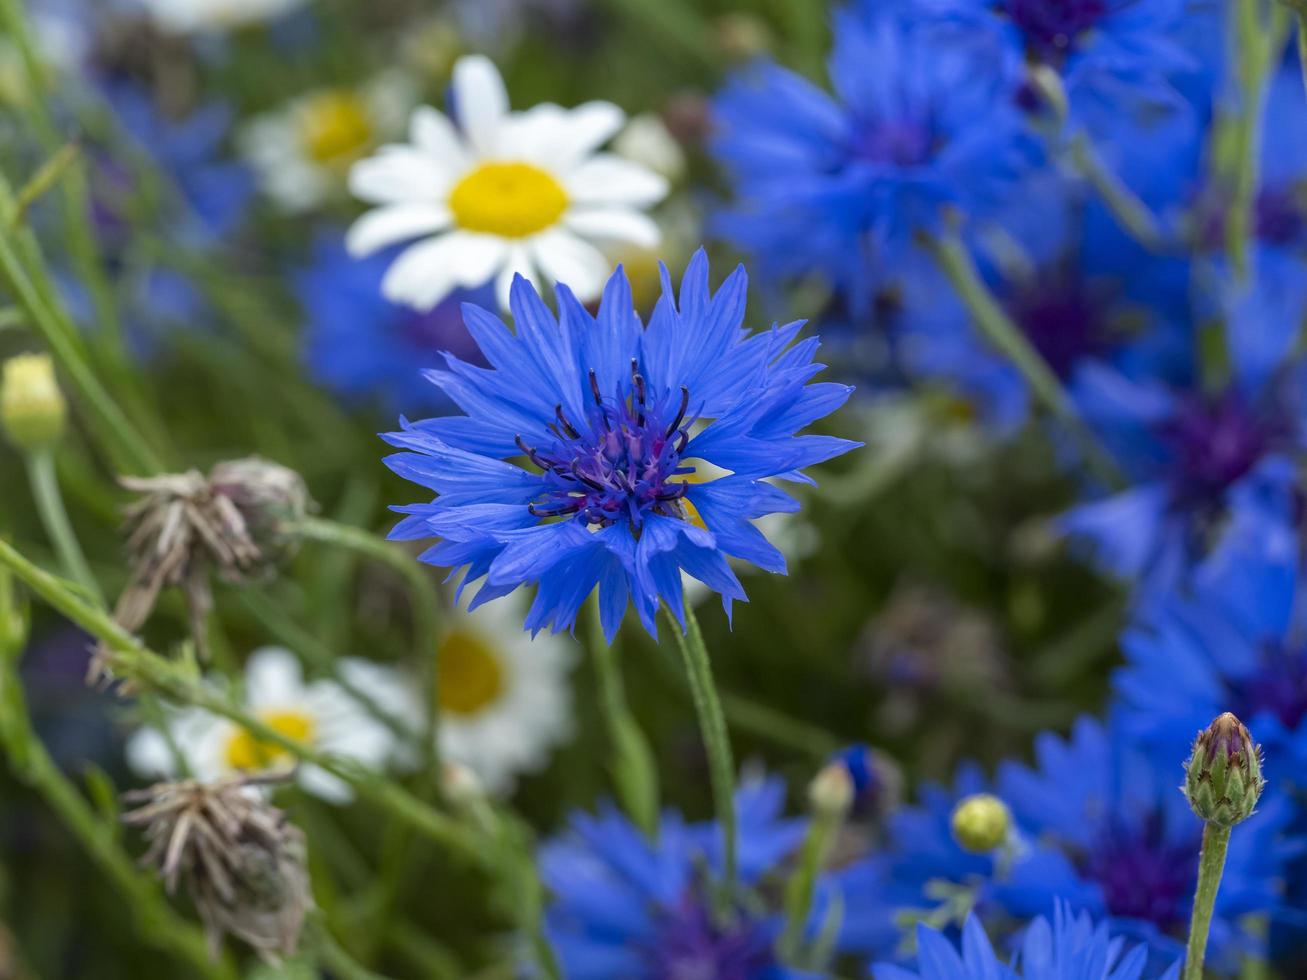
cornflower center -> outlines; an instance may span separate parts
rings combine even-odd
[[[555,411],[556,420],[549,428],[556,438],[551,444],[532,448],[518,435],[518,447],[542,472],[545,490],[528,508],[538,518],[577,517],[590,525],[604,527],[625,520],[637,531],[649,513],[684,519],[690,517],[684,497],[695,467],[681,464],[694,419],[686,417],[690,398],[688,388],[654,397],[632,358],[630,390],[610,398],[602,395],[594,371],[589,374],[592,399],[585,419],[570,420],[559,405]]]
[[[468,631],[454,630],[446,636],[439,649],[440,678],[438,688],[438,702],[442,710],[461,716],[474,716],[498,700],[503,691],[505,679],[502,661],[494,649],[480,636]]]
[[[289,758],[290,754],[283,746],[259,738],[242,728],[235,731],[229,736],[224,749],[224,758],[228,768],[240,771],[250,771],[268,768],[280,760]],[[259,712],[258,718],[275,732],[298,744],[306,745],[312,742],[316,727],[315,720],[303,710],[293,709],[273,709]]]
[[[516,162],[494,162],[483,164],[462,178],[452,191],[448,202],[456,224],[466,230],[491,234],[507,238],[524,238],[557,224],[569,204],[566,192],[551,174],[531,164]]]
[[[776,965],[770,936],[762,924],[741,913],[725,925],[716,922],[700,897],[689,891],[658,925],[656,943],[648,948],[651,980],[752,980]]]
[[[335,167],[347,166],[362,156],[373,143],[374,133],[367,106],[357,93],[343,89],[323,92],[310,97],[303,105],[300,118],[300,137],[306,155],[317,164]]]
[[[1108,911],[1111,915],[1151,922],[1164,932],[1178,934],[1184,925],[1185,900],[1193,891],[1199,847],[1198,837],[1181,842],[1169,841],[1164,836],[1160,819],[1151,818],[1136,826],[1120,823],[1107,827],[1084,860],[1081,872],[1100,885]]]
[[[1106,298],[1078,276],[1057,273],[1015,293],[1007,304],[1011,314],[1033,345],[1060,377],[1067,378],[1082,360],[1103,353],[1111,347],[1111,326]]]
[[[856,156],[866,160],[903,167],[917,166],[926,163],[932,156],[936,148],[935,134],[929,124],[913,119],[875,121],[865,125],[855,148]]]
[[[1251,470],[1276,441],[1274,428],[1237,393],[1228,392],[1215,399],[1191,398],[1160,429],[1160,435],[1171,451],[1174,463],[1174,479],[1183,503],[1201,505],[1219,501],[1227,489]]]
[[[999,9],[1021,30],[1032,53],[1045,60],[1058,61],[1073,51],[1076,45],[1108,12],[1108,0],[1000,0]]]

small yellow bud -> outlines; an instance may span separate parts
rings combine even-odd
[[[842,762],[837,761],[829,764],[819,771],[810,784],[808,794],[811,808],[818,815],[839,818],[844,816],[849,810],[854,800],[855,790],[853,780],[847,768]]]
[[[967,797],[958,803],[953,812],[951,822],[953,836],[960,846],[968,852],[980,854],[994,851],[1007,842],[1013,820],[1007,805],[995,795],[981,793]]]
[[[26,452],[47,448],[57,442],[63,434],[68,407],[58,385],[50,356],[42,354],[17,355],[5,362],[0,380],[0,422],[9,440],[19,449]]]

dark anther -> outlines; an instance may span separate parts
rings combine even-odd
[[[556,416],[560,425],[565,433],[570,437],[574,439],[579,438],[580,434],[570,422],[563,413],[561,404],[557,404],[555,410]]]
[[[549,464],[541,460],[536,451],[536,450],[526,444],[522,436],[519,433],[515,438],[515,443],[530,460],[536,465],[546,470],[550,468]]]
[[[570,472],[577,479],[594,490],[603,491],[609,489],[600,483],[580,472],[579,461],[573,461]]]
[[[593,398],[596,406],[603,408],[603,401],[598,384],[596,372],[593,369],[589,371],[589,383]]]
[[[685,496],[688,491],[689,484],[685,482],[679,482],[674,484],[670,484],[669,488],[657,494],[656,499],[662,502],[668,502],[679,499]]]
[[[678,456],[684,453],[689,441],[689,433],[683,430],[678,441],[676,452]]]
[[[562,504],[556,506],[537,509],[535,504],[528,504],[528,512],[533,516],[540,518],[545,518],[565,515],[574,513],[581,508],[581,502],[577,501],[572,503]]]
[[[666,431],[665,435],[668,439],[679,428],[682,421],[684,420],[688,405],[689,396],[688,387],[683,385],[680,389],[681,393],[681,400],[678,412],[675,418]]]

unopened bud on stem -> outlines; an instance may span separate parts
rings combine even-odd
[[[68,407],[56,379],[53,364],[49,356],[44,354],[28,354],[13,357],[4,363],[0,387],[0,422],[9,441],[24,453],[47,449],[58,442],[64,431]]]
[[[982,793],[966,797],[958,803],[952,814],[951,825],[954,838],[963,849],[971,853],[982,854],[997,850],[1007,842],[1011,831],[1012,819],[1007,805],[995,795]]]
[[[1185,767],[1186,776],[1183,791],[1195,813],[1205,822],[1224,827],[1230,827],[1246,819],[1253,813],[1265,785],[1262,775],[1260,746],[1255,744],[1248,730],[1234,714],[1226,712],[1213,721],[1209,727],[1198,734]]]

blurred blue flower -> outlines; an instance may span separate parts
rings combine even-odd
[[[1176,787],[1176,772],[1185,755],[1147,751],[1087,717],[1076,723],[1069,741],[1046,732],[1035,740],[1036,769],[1008,761],[998,771],[998,792],[1012,810],[1023,835],[1043,849],[1015,859],[1024,881],[1017,898],[1051,912],[1059,897],[1109,923],[1112,932],[1138,939],[1168,960],[1181,955],[1193,898],[1203,826]],[[1209,959],[1217,970],[1232,970],[1244,954],[1265,955],[1266,938],[1242,919],[1250,913],[1282,914],[1284,864],[1301,850],[1303,841],[1287,837],[1293,810],[1282,797],[1265,800],[1262,808],[1233,834],[1210,937]],[[1058,880],[1069,865],[1082,888],[1068,894]],[[1040,872],[1046,863],[1055,870],[1051,876]]]
[[[1161,974],[1148,970],[1147,949],[1137,946],[1127,952],[1123,940],[1110,936],[1106,924],[1096,925],[1086,913],[1075,917],[1066,905],[1059,903],[1051,921],[1041,915],[1025,929],[1011,969],[1000,960],[977,917],[971,916],[963,926],[960,950],[938,932],[920,924],[916,933],[918,950],[913,970],[890,964],[878,964],[875,968],[876,980],[1139,980],[1156,976],[1160,980],[1179,980],[1179,960]]]
[[[1040,65],[1057,72],[1068,97],[1072,118],[1107,125],[1138,100],[1174,106],[1182,105],[1179,94],[1171,87],[1169,75],[1190,69],[1196,60],[1176,38],[1187,12],[1186,0],[945,0],[907,0],[920,12],[956,26],[976,43],[1001,49],[1014,78],[1024,79],[1029,65]],[[1016,94],[1029,106],[1040,99],[1034,87],[1025,84]]]
[[[448,352],[468,363],[486,366],[464,323],[460,305],[468,302],[493,308],[494,298],[492,290],[459,290],[425,314],[390,302],[381,295],[380,282],[394,253],[379,254],[360,260],[349,255],[339,234],[323,233],[314,244],[311,264],[293,276],[294,290],[306,314],[303,358],[315,380],[352,402],[380,402],[389,412],[449,411],[454,403],[425,377],[422,370],[442,363],[441,353]]]
[[[852,389],[836,383],[807,384],[822,366],[812,361],[820,342],[814,337],[795,344],[801,321],[753,335],[742,327],[748,278],[741,267],[711,294],[707,257],[699,251],[684,274],[678,302],[668,272],[662,269],[662,294],[646,329],[633,309],[630,287],[621,269],[608,281],[596,319],[560,284],[557,319],[525,279],[516,279],[510,298],[516,334],[480,307],[465,306],[466,325],[493,368],[481,369],[446,354],[446,368],[427,373],[467,414],[409,423],[385,439],[405,451],[386,459],[393,471],[438,493],[434,502],[395,508],[409,515],[392,530],[392,539],[443,538],[420,557],[433,565],[467,569],[461,588],[484,577],[472,607],[534,583],[539,587],[525,623],[528,629],[571,629],[584,599],[598,587],[603,628],[611,640],[631,601],[651,634],[660,601],[684,624],[681,573],[686,572],[722,595],[725,610],[746,594],[726,560],[729,555],[781,574],[786,560],[749,521],[768,514],[798,510],[797,502],[766,479],[812,482],[801,471],[859,445],[836,437],[794,434],[842,405]]]
[[[664,813],[653,841],[617,811],[607,807],[597,816],[577,813],[570,822],[570,833],[545,844],[538,855],[542,879],[555,898],[546,912],[546,932],[561,960],[564,975],[575,980],[606,980],[611,977],[651,980],[674,977],[712,977],[721,980],[795,980],[808,975],[780,966],[772,948],[783,924],[780,916],[768,909],[761,895],[752,893],[801,844],[805,822],[781,817],[786,788],[781,780],[743,782],[735,794],[739,826],[740,881],[758,901],[741,902],[728,926],[713,920],[705,873],[720,874],[719,833],[716,824],[686,824],[678,813]]]
[[[904,11],[867,6],[843,8],[834,17],[834,46],[828,65],[834,96],[773,63],[758,63],[732,79],[713,101],[716,133],[710,148],[731,179],[736,203],[715,218],[716,231],[755,259],[767,276],[792,277],[817,274],[845,293],[855,312],[867,312],[883,279],[892,276],[914,233],[936,227],[942,205],[954,205],[975,221],[984,217],[1023,171],[1035,148],[1018,109],[1003,91],[1004,77],[969,44],[948,42],[937,33],[915,26]]]

